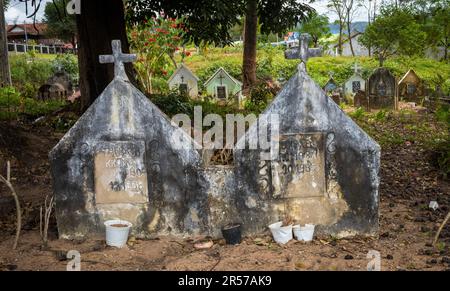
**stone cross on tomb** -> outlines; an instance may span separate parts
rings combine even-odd
[[[334,72],[330,71],[329,70],[329,75],[330,79],[333,79],[334,76]]]
[[[358,63],[355,63],[353,68],[354,68],[355,75],[356,74],[358,74],[362,68],[362,67],[359,66]]]
[[[304,64],[306,64],[309,58],[312,57],[317,57],[321,55],[322,53],[322,49],[320,48],[309,48],[309,43],[312,37],[308,34],[302,34],[300,38],[300,47],[297,47],[292,49],[286,50],[285,54],[285,58],[288,59],[301,59]]]
[[[183,74],[181,77],[181,83],[184,84],[184,83],[185,78]]]
[[[125,71],[124,63],[128,63],[135,62],[138,57],[134,54],[124,54],[122,51],[121,40],[113,40],[112,45],[113,55],[100,55],[99,60],[101,64],[105,64],[114,63],[114,72],[115,78],[121,78],[124,80],[128,80],[128,77]]]
[[[225,78],[221,73],[219,77],[221,85],[223,85],[223,81]]]

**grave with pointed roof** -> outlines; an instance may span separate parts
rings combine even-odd
[[[357,63],[355,63],[354,68],[354,74],[345,82],[344,87],[344,92],[345,96],[349,96],[354,97],[358,91],[365,91],[366,89],[366,81],[362,76],[360,71],[361,67],[359,67]]]
[[[239,103],[243,100],[242,89],[242,83],[230,75],[225,69],[221,67],[206,81],[204,85],[208,94],[218,100],[223,101],[227,100],[232,99]]]
[[[358,234],[372,235],[377,233],[378,227],[380,146],[338,107],[311,78],[306,71],[307,56],[303,55],[297,73],[293,76],[258,120],[238,142],[234,151],[236,188],[235,201],[246,232],[251,233],[261,232],[270,224],[288,217],[303,225],[308,224],[315,224],[319,233],[343,237]],[[262,128],[280,133],[269,142],[279,145],[266,150],[251,150],[243,145],[258,138]],[[273,127],[269,116],[279,116],[279,126]]]
[[[72,238],[90,236],[104,231],[103,222],[109,219],[122,219],[130,221],[133,225],[134,234],[140,236],[167,234],[178,235],[195,234],[208,232],[207,183],[198,169],[202,160],[191,137],[175,125],[144,95],[130,83],[124,69],[124,62],[133,62],[136,56],[122,54],[120,41],[112,41],[113,55],[100,56],[101,63],[114,63],[115,78],[79,120],[67,133],[50,153],[51,168],[53,177],[58,229],[61,238]]]
[[[398,83],[399,91],[399,98],[403,101],[410,102],[421,103],[421,98],[424,94],[424,87],[422,81],[413,69],[410,69],[400,80]]]
[[[198,97],[199,91],[198,85],[199,79],[186,65],[182,63],[178,67],[177,69],[172,75],[168,81],[169,88],[172,90],[178,90],[180,94],[184,94],[189,96],[194,99]]]

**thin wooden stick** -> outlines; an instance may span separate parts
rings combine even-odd
[[[7,178],[4,178],[1,174],[0,177],[0,181],[1,181],[6,184],[6,185],[10,190],[15,201],[16,206],[17,218],[17,224],[15,240],[14,242],[13,249],[14,250],[17,248],[18,242],[20,235],[22,224],[21,208],[20,203],[18,196],[13,187],[10,181],[10,172],[11,174],[10,167],[10,163],[8,160],[7,165]]]
[[[47,195],[44,202],[44,209],[41,205],[40,210],[40,234],[44,249],[45,248],[46,248],[48,244],[48,231],[49,223],[54,204],[54,196],[52,196],[49,203],[48,202],[48,195]]]
[[[444,227],[449,220],[450,218],[450,212],[449,212],[443,222],[439,228],[437,233],[436,234],[433,242],[433,246],[435,246]]]

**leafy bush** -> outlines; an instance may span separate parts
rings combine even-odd
[[[245,101],[244,106],[245,111],[248,113],[260,114],[264,111],[269,103],[275,96],[275,95],[271,88],[268,88],[265,83],[261,83],[250,90],[250,97]]]
[[[0,119],[9,119],[16,118],[20,115],[26,115],[32,118],[36,118],[40,116],[49,114],[65,106],[66,102],[57,100],[51,100],[43,102],[32,98],[27,98],[23,95],[16,89],[12,87],[6,87],[4,88],[0,88]]]
[[[356,110],[350,113],[349,115],[353,118],[357,120],[360,119],[365,116],[365,112],[364,108],[361,107]]]
[[[448,105],[442,105],[438,107],[435,113],[437,120],[439,121],[447,124],[450,125],[450,106]]]
[[[30,54],[22,54],[18,55],[14,55],[10,57],[11,75],[13,84],[21,94],[25,98],[35,98],[37,94],[39,87],[45,83],[49,79],[52,74],[52,63],[47,60],[41,60],[30,56]]]
[[[55,73],[61,69],[68,73],[71,79],[74,84],[78,84],[79,82],[79,72],[78,61],[76,56],[71,54],[59,54],[52,62],[52,69],[53,73]]]
[[[448,178],[450,174],[450,137],[448,134],[447,137],[444,139],[436,141],[432,150],[433,156],[432,154],[432,159],[436,166],[441,172],[444,177],[444,178]]]
[[[167,116],[171,117],[177,114],[190,114],[193,110],[188,96],[178,94],[178,92],[174,91],[167,94],[154,94],[150,96],[151,101],[163,111]]]

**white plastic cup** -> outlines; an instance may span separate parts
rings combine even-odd
[[[315,225],[309,224],[307,224],[303,227],[299,225],[294,226],[293,229],[294,235],[297,240],[302,241],[309,242],[313,240],[314,233],[315,229]]]
[[[132,224],[131,222],[120,220],[109,220],[104,223],[104,224],[106,228],[106,242],[108,246],[112,246],[114,247],[121,248],[125,246],[128,240],[128,238]],[[122,227],[112,226],[115,225],[126,225],[126,227]]]
[[[293,239],[293,236],[292,225],[282,227],[283,222],[279,222],[269,225],[269,228],[275,241],[276,242],[280,244],[285,244],[289,242],[289,241]]]

